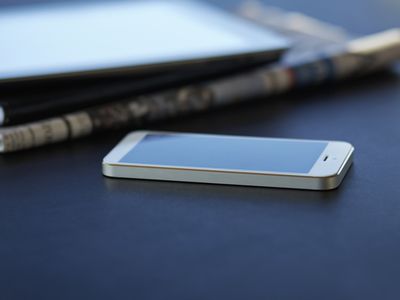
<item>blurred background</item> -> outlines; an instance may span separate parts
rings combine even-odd
[[[290,10],[299,11],[309,15],[334,24],[340,25],[357,35],[367,34],[393,27],[398,27],[400,24],[400,0],[339,0],[331,1],[309,0],[262,0],[263,3],[279,7]],[[98,2],[98,0],[90,0],[86,1],[76,0],[0,0],[0,8],[6,6],[21,5],[31,3],[62,2]],[[240,4],[244,0],[202,0],[222,7],[231,8]]]

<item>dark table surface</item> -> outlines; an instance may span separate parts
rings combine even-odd
[[[9,155],[0,156],[0,299],[309,299],[400,299],[400,162],[400,74],[381,74],[352,82],[294,93],[279,97],[155,125],[151,129],[264,136],[343,140],[349,141],[356,146],[355,162],[340,188],[329,192],[324,192],[133,180],[120,180],[104,178],[101,173],[101,159],[125,133],[118,132]],[[347,28],[358,34],[365,34],[400,25],[400,2],[396,0],[313,1],[309,0],[276,0],[269,3],[304,12]],[[235,2],[217,2],[228,7]],[[10,5],[12,1],[2,1],[3,5]]]

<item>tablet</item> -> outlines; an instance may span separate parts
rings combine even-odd
[[[189,65],[248,58],[266,60],[276,59],[288,46],[287,41],[278,35],[216,8],[195,2],[179,1],[113,1],[115,2],[55,4],[38,4],[0,10],[0,82],[13,82],[45,79],[120,74],[138,74],[142,72],[166,70]]]

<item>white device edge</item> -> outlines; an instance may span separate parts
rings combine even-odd
[[[341,144],[341,147],[347,151],[344,156],[332,161],[330,172],[325,174],[319,174],[320,163],[327,152],[334,153],[330,151],[327,145],[328,151],[323,151],[309,173],[300,174],[298,173],[272,173],[252,171],[215,169],[203,168],[187,168],[171,166],[148,165],[120,163],[119,160],[145,136],[148,134],[168,134],[216,136],[212,134],[183,133],[173,132],[146,131],[136,131],[126,136],[103,160],[103,175],[110,177],[144,179],[172,181],[193,182],[238,185],[302,189],[321,190],[326,190],[333,189],[339,186],[351,165],[354,151],[354,147],[350,144],[346,142],[336,141],[325,141],[330,145]],[[239,136],[217,135],[222,137],[264,139],[263,137],[249,137]],[[317,142],[317,140],[269,138],[268,139]]]

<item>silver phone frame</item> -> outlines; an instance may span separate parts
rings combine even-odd
[[[339,141],[311,140],[305,139],[272,138],[207,134],[153,131],[141,131],[133,132],[127,135],[103,160],[102,166],[104,175],[110,177],[144,179],[206,183],[269,187],[303,189],[318,190],[329,190],[338,187],[352,163],[354,148],[350,143]],[[198,135],[205,136],[217,136],[228,138],[261,139],[285,140],[309,142],[328,142],[327,146],[316,161],[311,169],[309,173],[266,172],[247,170],[249,171],[229,169],[191,168],[177,166],[121,163],[120,160],[125,154],[133,148],[148,134]]]

